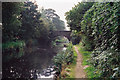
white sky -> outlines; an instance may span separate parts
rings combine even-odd
[[[39,7],[44,7],[44,9],[46,9],[51,8],[55,10],[58,15],[59,15],[61,20],[65,21],[65,25],[67,26],[66,22],[65,17],[64,15],[66,14],[64,13],[72,9],[72,7],[75,7],[73,6],[79,2],[81,2],[81,0],[35,0],[37,3]],[[67,29],[68,29],[68,28],[67,27]]]

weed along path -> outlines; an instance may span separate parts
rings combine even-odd
[[[74,46],[75,50],[77,53],[77,59],[75,71],[75,78],[85,78],[86,76],[85,72],[84,71],[84,66],[82,66],[82,54],[81,54],[76,46]]]

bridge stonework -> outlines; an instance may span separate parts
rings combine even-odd
[[[71,31],[54,31],[53,33],[54,37],[61,36],[66,36],[64,37],[68,38],[69,42],[71,40],[71,36],[69,35],[71,35]]]

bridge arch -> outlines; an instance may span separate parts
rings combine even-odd
[[[71,36],[69,35],[71,35],[71,31],[55,31],[51,34],[53,34],[53,37],[61,36],[65,36],[69,41],[71,40]]]

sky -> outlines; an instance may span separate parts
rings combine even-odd
[[[59,18],[65,22],[65,26],[67,26],[67,24],[65,18],[65,12],[66,12],[72,9],[73,6],[74,8],[74,4],[75,5],[79,2],[81,2],[81,0],[35,0],[39,7],[44,7],[44,9],[52,8],[53,9],[56,11],[56,15],[57,14],[61,17]],[[67,31],[69,28],[66,27]]]

